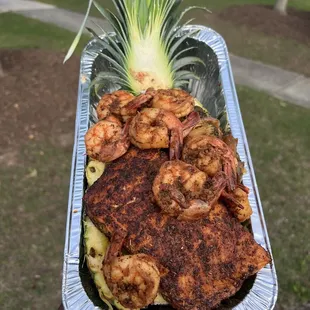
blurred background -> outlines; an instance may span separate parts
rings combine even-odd
[[[56,309],[61,302],[61,284],[69,179],[72,152],[80,53],[90,37],[85,33],[74,56],[66,64],[62,64],[65,54],[73,39],[82,19],[87,6],[87,0],[43,0],[39,2],[20,0],[0,0],[0,190],[1,194],[0,253],[0,309]],[[237,0],[186,0],[183,5],[202,5],[212,10],[212,14],[194,11],[187,18],[195,17],[193,23],[206,25],[214,29],[224,37],[230,53],[238,91],[238,95],[262,201],[280,285],[277,309],[310,309],[310,179],[309,175],[310,157],[310,71],[310,0]],[[100,0],[103,6],[112,7],[110,1]],[[99,13],[92,9],[91,15],[98,18]]]

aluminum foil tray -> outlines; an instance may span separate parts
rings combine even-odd
[[[85,188],[85,166],[87,161],[84,140],[84,136],[91,124],[97,121],[95,110],[98,99],[90,92],[89,85],[94,75],[101,70],[107,70],[110,65],[107,61],[98,55],[103,49],[95,39],[90,41],[84,50],[81,59],[76,121],[75,140],[73,152],[70,188],[69,194],[63,274],[62,293],[63,305],[65,309],[75,310],[98,309],[107,309],[106,305],[100,300],[86,266],[83,262],[84,249],[82,236],[83,232],[82,222],[83,218],[83,210],[82,199]],[[200,32],[193,38],[187,39],[181,47],[183,50],[184,45],[198,47],[189,51],[189,55],[197,56],[203,59],[207,65],[192,66],[190,69],[199,74],[200,80],[191,81],[188,89],[208,110],[213,117],[219,118],[223,127],[230,128],[234,137],[238,139],[238,152],[242,161],[244,161],[247,172],[243,178],[243,184],[250,188],[249,200],[253,211],[251,219],[251,227],[255,240],[267,250],[272,255],[262,208],[260,200],[249,150],[239,106],[226,44],[221,36],[211,29],[201,26],[185,26],[184,33],[196,29]],[[273,309],[277,298],[278,288],[275,267],[273,262],[264,267],[257,275],[247,279],[238,293],[221,304],[219,308],[223,309],[249,309],[262,310]],[[102,92],[110,92],[116,90],[118,86],[111,84],[106,84]],[[169,306],[151,306],[147,309],[173,309]]]

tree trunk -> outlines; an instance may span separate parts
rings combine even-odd
[[[287,8],[288,0],[276,0],[276,2],[274,8],[275,10],[281,14],[285,15],[286,13]]]

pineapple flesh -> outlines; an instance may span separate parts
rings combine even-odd
[[[98,290],[100,297],[104,302],[108,304],[109,308],[112,309],[111,305],[109,302],[113,301],[113,296],[106,283],[104,276],[102,272],[102,265],[105,254],[109,245],[109,241],[107,237],[99,231],[86,215],[84,222],[84,235],[85,257],[88,268],[91,273],[93,279]]]
[[[96,180],[97,181],[103,173],[105,168],[105,163],[95,160],[91,159],[88,164],[86,168],[86,175],[88,186],[89,187],[94,184]]]

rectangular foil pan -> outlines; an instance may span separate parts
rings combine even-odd
[[[86,152],[84,141],[84,136],[90,126],[97,121],[95,109],[98,99],[91,93],[89,88],[91,80],[97,72],[109,70],[110,64],[103,58],[97,55],[101,52],[107,53],[96,39],[92,39],[84,49],[81,59],[76,121],[75,138],[72,161],[71,179],[69,195],[64,258],[62,293],[63,305],[65,309],[75,310],[98,309],[109,309],[100,299],[87,268],[84,263],[83,230],[82,222],[83,218],[83,210],[82,199],[86,186],[85,178]],[[191,46],[197,47],[189,51],[187,56],[197,56],[204,60],[206,67],[202,65],[187,68],[197,73],[199,80],[191,81],[187,90],[203,104],[213,117],[219,118],[223,127],[230,128],[234,137],[238,139],[238,150],[241,160],[245,162],[246,173],[243,178],[243,182],[250,190],[249,199],[253,212],[251,219],[251,227],[255,240],[271,254],[271,249],[254,173],[253,167],[241,115],[226,44],[221,36],[210,28],[192,25],[184,27],[184,33],[194,30],[200,31],[194,37],[187,39],[180,48]],[[247,280],[237,294],[223,302],[218,308],[222,309],[249,309],[262,310],[273,309],[277,300],[278,286],[274,262],[272,261],[254,276]],[[118,89],[117,85],[107,83],[103,88],[103,92],[110,92]],[[169,306],[163,306],[155,305],[147,308],[160,310],[173,309]],[[108,34],[113,36],[113,32]]]

